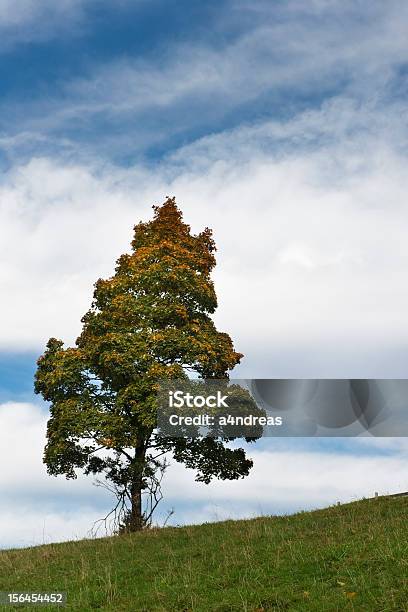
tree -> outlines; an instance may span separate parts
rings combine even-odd
[[[156,427],[157,407],[156,402],[158,381],[162,379],[183,379],[190,372],[201,378],[228,378],[228,373],[240,360],[243,355],[235,351],[229,334],[218,332],[210,316],[218,305],[210,274],[215,264],[215,247],[211,230],[207,228],[196,236],[192,234],[173,198],[168,198],[162,206],[154,206],[154,219],[135,225],[131,253],[119,256],[113,277],[96,281],[91,308],[82,319],[83,327],[74,347],[64,348],[63,341],[52,338],[48,341],[45,353],[39,358],[34,390],[51,404],[44,461],[50,474],[76,478],[76,469],[80,468],[87,474],[102,475],[119,500],[114,510],[119,512],[121,527],[135,532],[148,523],[160,497],[158,491],[167,456],[171,452],[174,459],[197,471],[196,480],[208,483],[214,478],[237,479],[248,474],[252,464],[242,448],[231,448],[225,445],[225,438],[170,438],[161,436]],[[149,501],[145,508],[142,500],[144,494]]]

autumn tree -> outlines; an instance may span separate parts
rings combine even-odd
[[[235,351],[229,334],[218,332],[210,316],[216,310],[217,300],[210,274],[215,264],[215,247],[211,230],[207,228],[196,236],[192,234],[173,198],[168,198],[162,206],[155,206],[153,220],[135,225],[131,253],[119,256],[113,277],[96,281],[91,308],[82,319],[83,327],[74,347],[64,348],[63,341],[52,338],[48,341],[45,353],[39,358],[34,388],[50,405],[44,461],[50,474],[76,478],[78,468],[87,474],[100,475],[116,494],[122,511],[121,526],[131,531],[142,529],[149,520],[158,500],[155,495],[167,457],[171,454],[176,461],[196,470],[196,480],[209,483],[212,478],[237,479],[248,474],[252,464],[242,448],[231,448],[222,437],[167,438],[157,432],[157,382],[162,379],[184,378],[189,371],[201,378],[228,378],[228,373],[243,357]],[[150,506],[146,506],[143,499],[150,494]]]

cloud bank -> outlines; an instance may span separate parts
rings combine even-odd
[[[128,250],[134,223],[151,216],[150,206],[174,194],[195,232],[210,224],[219,249],[215,280],[220,302],[216,323],[230,332],[249,364],[243,374],[252,376],[403,377],[408,349],[406,319],[408,299],[404,281],[408,262],[405,154],[397,113],[390,116],[387,126],[382,125],[381,111],[361,109],[348,100],[338,100],[286,122],[270,121],[209,136],[170,154],[159,166],[120,167],[97,162],[85,165],[38,157],[5,173],[0,189],[1,262],[0,281],[3,298],[0,314],[7,323],[0,332],[0,347],[4,350],[40,350],[52,334],[72,343],[79,331],[79,320],[90,305],[93,282],[100,276],[109,276],[120,253]]]
[[[0,350],[40,351],[51,334],[72,343],[79,331],[79,320],[90,304],[93,281],[112,272],[115,258],[128,249],[133,224],[152,215],[149,206],[175,194],[194,230],[211,225],[220,251],[215,276],[220,306],[216,316],[218,324],[230,332],[246,359],[237,375],[260,376],[405,377],[408,351],[406,272],[408,253],[405,231],[407,220],[407,114],[404,66],[407,44],[402,25],[408,8],[404,2],[373,2],[367,12],[363,3],[314,1],[306,5],[294,0],[283,4],[231,2],[220,7],[218,27],[229,35],[219,40],[177,40],[165,47],[167,53],[138,57],[124,55],[88,65],[86,71],[54,87],[52,95],[3,108],[4,129],[0,142],[7,160],[0,186],[0,287],[3,297],[0,314],[7,323],[0,331]],[[79,1],[65,0],[58,10],[79,11]],[[162,151],[152,159],[152,147]]]
[[[291,2],[275,3],[229,1],[219,4],[215,22],[211,24],[223,36],[195,41],[188,37],[172,40],[148,57],[123,53],[103,61],[83,62],[79,59],[78,75],[55,82],[47,95],[34,95],[32,100],[1,105],[1,121],[6,138],[3,142],[9,154],[57,149],[62,153],[78,154],[78,148],[112,158],[138,158],[154,150],[163,151],[208,133],[222,131],[226,125],[237,125],[267,116],[283,118],[293,116],[303,109],[319,106],[323,100],[344,96],[363,104],[382,106],[384,120],[388,114],[386,107],[396,97],[404,101],[407,45],[404,25],[408,16],[407,4],[401,0],[371,2],[369,11],[364,3],[346,2]],[[10,10],[8,2],[3,1],[3,22],[13,19],[41,24],[40,10],[58,13],[60,21],[83,13],[92,0],[67,0],[57,3],[24,1],[19,12]],[[72,37],[79,28],[72,28]]]

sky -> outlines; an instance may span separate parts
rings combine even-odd
[[[408,343],[406,270],[408,263],[407,221],[408,43],[407,36],[408,4],[403,0],[276,0],[161,1],[157,0],[0,0],[0,425],[0,547],[19,546],[85,536],[110,505],[109,497],[84,476],[73,482],[47,476],[41,461],[48,407],[33,391],[34,364],[52,335],[72,344],[80,331],[80,319],[90,305],[94,280],[112,275],[117,256],[129,250],[133,224],[151,218],[153,206],[174,195],[193,231],[211,226],[218,249],[214,277],[219,303],[215,318],[218,327],[228,332],[244,357],[234,377],[407,378]],[[248,449],[255,465],[249,478],[231,483],[195,484],[193,472],[178,465],[170,467],[158,521],[173,507],[172,524],[297,511],[382,493],[408,490],[408,443],[404,438],[333,440],[263,440]]]

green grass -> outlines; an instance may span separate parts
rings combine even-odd
[[[243,521],[230,521],[178,528],[164,528],[133,535],[49,545],[26,549],[0,552],[0,590],[43,591],[66,591],[68,596],[67,610],[111,610],[117,612],[192,611],[197,612],[260,611],[275,610],[316,611],[361,610],[366,612],[395,611],[408,611],[408,498],[379,498],[286,517],[265,517]]]

